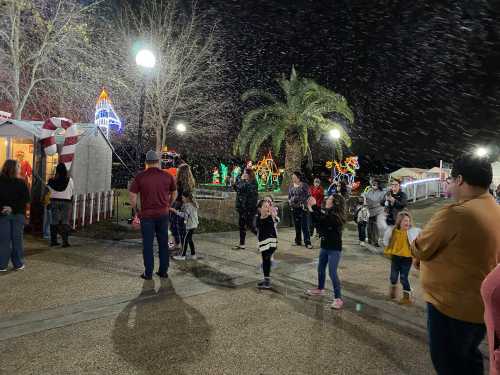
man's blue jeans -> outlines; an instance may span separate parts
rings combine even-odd
[[[141,218],[141,230],[143,242],[143,257],[145,269],[144,275],[147,277],[151,277],[154,269],[154,261],[153,244],[155,236],[157,237],[159,252],[159,261],[160,263],[158,271],[161,274],[165,274],[168,272],[169,264],[168,237],[168,215],[164,215],[157,218]]]
[[[14,267],[17,268],[21,267],[24,263],[23,241],[24,223],[24,214],[15,214],[13,215],[0,215],[0,269],[6,269],[10,259],[12,262]]]
[[[318,289],[325,289],[326,274],[326,270],[327,264],[329,269],[329,274],[332,281],[334,293],[335,298],[341,298],[341,286],[337,271],[339,262],[341,257],[341,251],[333,250],[329,250],[321,248],[319,256],[318,269]]]
[[[455,319],[445,315],[436,309],[432,304],[427,303],[428,319],[428,329],[430,349],[432,361],[438,375],[483,375],[484,370],[483,365],[483,358],[481,353],[478,348],[479,345],[485,337],[486,329],[484,324],[471,323]]]

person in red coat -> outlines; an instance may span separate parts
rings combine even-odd
[[[321,182],[319,178],[315,178],[313,186],[310,187],[310,195],[315,198],[317,206],[321,208],[324,198],[324,190],[322,186],[321,187]],[[310,235],[312,236],[315,228],[314,223],[310,222]],[[319,232],[316,227],[316,232],[319,236]]]

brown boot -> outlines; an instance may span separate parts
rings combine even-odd
[[[396,285],[390,285],[389,294],[389,298],[392,299],[396,299],[397,287]]]
[[[411,298],[411,293],[407,291],[403,291],[403,296],[399,302],[397,302],[401,305],[411,305],[412,303],[410,296]]]

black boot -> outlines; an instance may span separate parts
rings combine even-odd
[[[65,247],[70,247],[70,245],[68,241],[69,234],[69,230],[67,225],[61,225],[60,231],[61,229],[61,234],[63,242],[62,247],[67,248]]]
[[[61,244],[57,242],[58,226],[56,225],[50,225],[50,246],[58,246]]]

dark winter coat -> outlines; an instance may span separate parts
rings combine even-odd
[[[311,215],[313,222],[318,227],[321,243],[321,249],[341,251],[342,249],[342,235],[343,225],[341,221],[328,210],[321,209],[316,205],[312,207],[313,211]]]
[[[386,207],[387,213],[386,223],[389,225],[395,225],[396,220],[398,213],[407,207],[408,203],[407,196],[404,192],[400,190],[399,192],[395,194],[390,190],[381,202],[381,205]],[[385,199],[389,194],[396,199],[393,205]]]
[[[256,212],[256,209],[258,201],[258,190],[257,183],[244,180],[241,180],[233,187],[237,194],[236,199],[236,210],[241,213],[243,212],[252,213]]]

